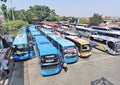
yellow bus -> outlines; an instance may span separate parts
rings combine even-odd
[[[75,43],[78,49],[78,55],[81,57],[89,57],[91,54],[91,47],[89,42],[88,41],[75,36],[65,36],[65,38]]]

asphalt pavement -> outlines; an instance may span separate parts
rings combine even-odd
[[[39,66],[37,57],[33,59],[29,60],[25,62],[24,63],[24,70],[26,70],[24,74],[25,82],[24,80],[24,85],[91,85],[91,82],[95,81],[95,80],[104,78],[110,82],[114,85],[120,85],[120,67],[119,69],[120,61],[120,56],[113,56],[104,52],[101,51],[93,48],[92,51],[92,56],[91,56],[88,58],[79,58],[78,62],[77,62],[73,64],[70,64],[69,63],[67,72],[66,73],[63,69],[59,74],[46,77],[41,76],[40,72],[40,68]]]

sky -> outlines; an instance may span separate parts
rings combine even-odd
[[[15,7],[16,10],[21,9],[27,9],[30,7],[28,6],[40,5],[44,5],[50,7],[51,9],[55,9],[55,11],[58,15],[63,16],[67,16],[82,17],[90,17],[95,13],[97,13],[104,16],[112,16],[116,17],[120,16],[120,0],[7,0],[7,3],[6,4],[9,9],[11,6],[10,2],[12,1],[13,7]],[[4,2],[0,2],[0,7],[1,5]]]

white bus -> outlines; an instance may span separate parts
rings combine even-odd
[[[111,29],[116,31],[120,31],[120,27],[110,27]]]
[[[99,49],[105,52],[107,52],[114,55],[119,54],[120,54],[120,39],[110,37],[106,36],[95,35],[91,35],[89,38],[90,43],[93,47],[94,46]]]
[[[113,29],[106,27],[101,27],[95,26],[91,26],[91,30],[92,29],[96,31],[111,31]]]
[[[78,33],[78,35],[85,37],[89,37],[91,35],[95,34],[95,31],[92,29],[81,26],[76,26],[76,33]]]
[[[97,34],[110,37],[119,38],[120,40],[120,32],[118,31],[98,31]]]

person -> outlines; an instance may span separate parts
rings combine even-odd
[[[2,80],[2,65],[0,61],[0,80]]]
[[[9,69],[8,64],[8,60],[5,56],[5,58],[2,62],[2,70],[3,68],[2,75],[4,76],[8,75],[10,70]]]
[[[29,47],[30,51],[34,48],[33,47],[31,40],[29,43]]]
[[[64,62],[63,64],[63,68],[66,73],[68,69],[67,67],[67,63]]]

